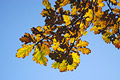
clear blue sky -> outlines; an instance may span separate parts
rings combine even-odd
[[[88,47],[92,50],[92,53],[88,55],[85,55],[81,54],[80,58],[81,62],[77,69],[72,72],[70,71],[61,73],[58,69],[55,69],[51,68],[51,64],[54,62],[49,59],[48,66],[46,67],[42,65],[37,64],[33,61],[32,60],[32,53],[27,57],[24,59],[21,58],[19,59],[15,57],[16,53],[18,48],[21,48],[22,43],[19,40],[20,37],[26,32],[27,32],[31,33],[30,28],[32,27],[43,26],[44,24],[44,19],[40,14],[44,6],[42,4],[42,0],[0,0],[0,47],[0,80],[120,80],[120,50],[116,49],[112,44],[106,44],[103,40],[101,35],[94,35],[93,32],[89,33],[87,33],[89,34],[81,39],[86,40],[90,43]],[[49,0],[52,2],[54,2],[54,0]]]

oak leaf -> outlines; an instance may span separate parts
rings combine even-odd
[[[71,24],[71,20],[70,16],[66,15],[63,15],[63,20],[64,18],[65,24],[66,26],[70,24]]]
[[[30,35],[29,33],[25,33],[23,37],[20,38],[20,41],[25,43],[26,44],[31,42],[35,43],[36,41],[33,35],[32,34]]]
[[[24,47],[17,50],[18,53],[16,53],[16,57],[20,58],[20,57],[24,58],[29,55],[29,54],[32,50],[35,44],[31,45],[32,44],[27,45],[23,44],[22,47]]]
[[[59,67],[60,63],[59,65],[59,62],[55,62],[52,64],[52,68],[56,68],[55,69]]]
[[[46,6],[47,9],[50,9],[51,7],[51,3],[50,5],[49,0],[43,0],[42,4],[45,6]]]
[[[35,51],[33,55],[33,61],[37,61],[35,62],[38,63],[41,65],[44,64],[42,65],[47,66],[48,59],[45,57],[46,54],[40,50],[41,46],[39,45],[37,45],[35,49]]]
[[[79,65],[76,63],[72,63],[70,66],[68,63],[67,68],[68,72],[69,70],[72,71],[75,69],[77,69],[75,68]]]
[[[60,72],[68,71],[67,70],[67,64],[66,60],[63,60],[62,63],[61,62],[58,68],[59,70],[60,68]]]
[[[87,54],[87,55],[92,52],[91,51],[89,48],[79,48],[77,49],[83,53],[83,54]]]

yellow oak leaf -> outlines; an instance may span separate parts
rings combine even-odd
[[[65,60],[63,60],[62,63],[61,62],[58,68],[59,70],[60,68],[60,72],[62,72],[67,71],[67,61]]]
[[[55,51],[58,47],[59,49],[59,42],[53,42],[53,45],[52,47]]]
[[[47,10],[44,10],[44,8],[41,14],[44,18],[46,15],[50,15]]]
[[[50,25],[48,26],[43,26],[43,29],[47,31],[51,31]]]
[[[91,50],[87,48],[79,48],[77,49],[83,53],[83,54],[87,54],[87,56],[90,52],[91,54]]]
[[[74,52],[70,55],[72,55],[73,61],[75,63],[80,63],[80,58],[79,60],[80,56],[79,53],[74,53]]]
[[[44,55],[49,55],[49,54],[51,51],[47,45],[43,44],[42,44],[41,48],[41,52],[44,53],[46,54]]]
[[[91,9],[89,9],[88,12],[86,12],[85,16],[83,17],[85,17],[87,21],[91,21],[93,18],[93,10]]]
[[[113,44],[117,44],[120,43],[120,41],[117,39],[116,38],[113,42]]]
[[[43,31],[41,27],[39,25],[36,29],[40,32],[42,32]]]
[[[18,53],[16,53],[16,57],[20,58],[20,57],[24,58],[29,55],[29,54],[32,50],[35,44],[31,45],[32,44],[27,45],[23,44],[22,47],[24,47],[17,50]]]
[[[63,49],[59,47],[58,49],[57,47],[57,50],[63,52],[67,50],[65,49]]]
[[[42,65],[47,66],[48,59],[45,57],[45,52],[44,54],[41,50],[40,52],[40,48],[39,50],[40,46],[38,44],[35,49],[35,51],[33,55],[33,61],[37,61],[35,62],[38,63],[41,65],[44,64]]]
[[[37,34],[36,36],[35,34],[37,42],[39,42],[43,37],[39,34]]]
[[[49,0],[43,0],[42,4],[45,6],[46,6],[47,9],[50,9],[51,7],[51,3],[50,5]]]
[[[56,68],[55,69],[59,67],[60,63],[56,62],[55,61],[52,65],[52,68]]]
[[[85,25],[84,24],[82,21],[80,24],[80,28],[81,28]]]
[[[53,41],[53,45],[52,47],[55,51],[58,47],[59,48],[60,43],[58,42],[57,41],[54,37]]]
[[[90,31],[94,31],[95,34],[98,34],[100,31],[99,32],[98,27],[94,26],[90,29]]]
[[[110,41],[111,43],[110,38],[108,38],[110,34],[109,33],[105,33],[105,35],[104,33],[102,37],[103,39],[106,43],[110,43]]]
[[[70,0],[63,0],[63,1],[60,5],[60,7],[65,6],[70,3]]]
[[[81,39],[77,45],[77,47],[84,47],[88,46],[89,43],[85,41],[81,42],[83,41]]]
[[[77,14],[77,10],[75,5],[73,9],[72,7],[71,14],[72,15],[76,15]]]
[[[70,65],[68,64],[67,68],[68,72],[69,70],[73,71],[75,69],[77,69],[75,68],[79,65],[77,63],[73,63]]]
[[[63,15],[63,20],[64,18],[65,24],[66,26],[70,24],[71,24],[71,20],[70,16],[66,15]]]

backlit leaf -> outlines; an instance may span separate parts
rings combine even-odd
[[[72,54],[73,62],[78,63],[80,63],[80,58],[79,60],[80,56],[78,53],[72,53],[71,56]]]
[[[91,54],[91,50],[87,48],[79,48],[77,49],[83,53],[83,54],[87,54],[87,56],[90,52]]]
[[[43,44],[42,44],[41,48],[41,52],[44,53],[46,54],[44,55],[49,55],[50,51],[51,51],[47,45]]]
[[[45,56],[45,52],[44,54],[41,50],[40,52],[40,47],[42,46],[37,45],[35,49],[35,51],[33,57],[33,61],[37,61],[35,62],[38,63],[41,65],[44,64],[42,65],[47,66],[47,62],[48,60]]]
[[[42,4],[45,6],[46,6],[47,9],[50,9],[51,7],[51,3],[50,5],[49,0],[43,0]]]
[[[81,39],[77,45],[77,47],[84,47],[88,46],[88,42],[84,41],[83,40],[83,43]]]
[[[63,15],[63,20],[64,18],[65,24],[66,26],[70,24],[71,24],[71,18],[67,15]]]
[[[56,68],[55,69],[59,67],[60,64],[58,62],[54,62],[52,65],[52,68]]]
[[[60,72],[62,72],[67,71],[67,67],[66,64],[67,66],[66,60],[63,60],[62,63],[61,62],[58,68],[59,70],[60,68]]]
[[[70,3],[70,0],[63,0],[63,1],[60,5],[61,7],[66,5]]]
[[[75,68],[79,65],[77,63],[73,63],[73,64],[67,66],[67,70],[70,71],[68,70],[73,71],[75,69],[77,69]]]
[[[32,50],[35,44],[31,45],[32,44],[27,45],[23,44],[22,46],[23,48],[18,49],[16,55],[16,57],[20,58],[20,57],[24,58],[29,55],[29,54]]]

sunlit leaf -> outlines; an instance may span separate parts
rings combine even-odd
[[[77,47],[84,47],[88,46],[88,42],[84,41],[83,40],[83,43],[81,39],[77,45]]]
[[[79,65],[77,63],[73,63],[73,64],[67,66],[67,70],[70,71],[68,70],[73,71],[75,69],[77,69],[75,68]]]
[[[16,57],[20,58],[20,57],[24,58],[29,55],[29,54],[32,50],[35,44],[31,45],[32,44],[27,45],[23,44],[22,46],[23,48],[18,49],[16,55]]]
[[[91,54],[91,50],[87,48],[79,48],[77,49],[83,53],[83,54],[87,54],[87,56],[90,52]]]
[[[66,26],[70,24],[71,24],[71,18],[67,15],[63,15],[63,18],[65,22]]]
[[[46,55],[44,52],[40,51],[41,46],[37,45],[35,49],[35,51],[33,57],[33,61],[36,61],[37,64],[38,62],[41,66],[43,64],[45,67],[47,64],[48,59],[44,56]]]
[[[78,63],[80,63],[80,58],[79,60],[80,56],[78,53],[72,53],[73,62]]]
[[[41,52],[44,53],[46,54],[44,55],[49,55],[50,51],[51,51],[47,45],[43,44],[42,44],[41,48]]]
[[[56,68],[55,69],[59,67],[60,64],[58,62],[54,62],[52,65],[52,68]]]
[[[63,1],[60,5],[61,7],[66,5],[70,3],[70,0],[63,0]]]
[[[47,9],[50,9],[51,7],[51,3],[50,5],[49,0],[43,0],[42,4],[45,6],[46,6]]]
[[[62,63],[61,62],[58,68],[59,70],[60,68],[60,72],[63,72],[67,70],[67,65],[66,60],[63,60]]]

